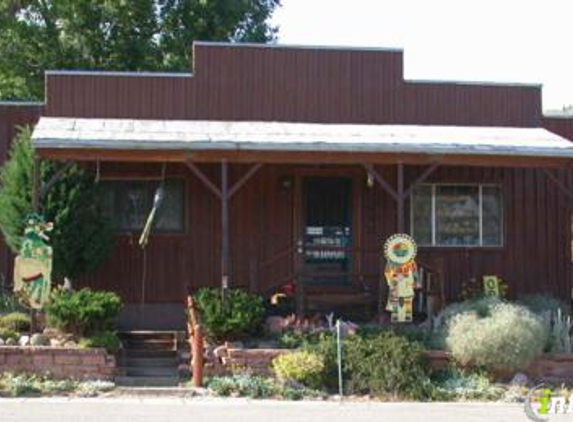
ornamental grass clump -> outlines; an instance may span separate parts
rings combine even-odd
[[[29,315],[19,312],[14,312],[0,316],[0,330],[4,330],[11,331],[18,333],[29,331],[31,323],[31,319]]]
[[[493,307],[488,314],[480,316],[475,312],[468,312],[457,315],[449,322],[446,340],[446,346],[451,352],[454,359],[462,365],[480,367],[492,372],[502,372],[523,370],[527,368],[535,358],[542,353],[547,341],[548,331],[542,319],[523,306],[506,303],[500,303]]]
[[[297,351],[290,353],[280,355],[273,360],[272,364],[272,368],[279,381],[285,384],[293,383],[300,384],[307,387],[317,389],[323,386],[323,376],[325,368],[325,364],[322,357],[309,351]]]

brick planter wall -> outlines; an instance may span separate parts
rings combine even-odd
[[[537,380],[552,381],[570,381],[573,377],[573,354],[544,354],[534,360],[528,369],[524,371],[529,377]],[[444,351],[434,350],[425,352],[431,368],[438,370],[443,369],[451,362],[451,357],[449,353]]]
[[[23,373],[42,375],[48,374],[57,379],[71,378],[84,380],[89,379],[114,380],[116,369],[115,357],[109,354],[103,349],[86,349],[39,347],[22,347],[2,346],[0,350],[0,372]]]
[[[254,349],[232,348],[219,346],[208,361],[206,370],[211,375],[216,375],[228,373],[237,368],[246,368],[254,374],[269,374],[271,361],[278,355],[289,352],[289,350],[281,349]],[[535,360],[525,372],[529,377],[540,380],[553,381],[569,380],[573,378],[573,355],[559,354],[545,354]],[[445,369],[451,363],[451,357],[449,353],[441,350],[431,350],[424,352],[431,368],[435,370]]]
[[[212,355],[207,356],[206,372],[210,375],[218,375],[225,374],[237,369],[244,368],[255,374],[264,375],[270,374],[270,367],[271,361],[277,356],[289,352],[289,350],[264,348],[257,349],[237,348],[221,346],[215,349]]]

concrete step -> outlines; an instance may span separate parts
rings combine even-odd
[[[143,349],[123,349],[121,357],[124,358],[146,358],[153,359],[166,358],[170,358],[174,359],[177,358],[177,352],[174,350],[165,350]]]
[[[177,367],[175,366],[169,367],[151,366],[133,367],[127,366],[125,367],[121,367],[121,371],[125,376],[140,377],[172,377],[170,376],[178,377]]]
[[[173,339],[168,340],[160,339],[123,339],[122,343],[125,349],[132,349],[159,350],[176,350],[176,344]]]
[[[175,367],[178,365],[178,361],[177,357],[142,357],[120,356],[118,359],[118,366],[127,367],[151,366],[160,367]]]
[[[154,376],[150,377],[128,376],[120,376],[115,378],[116,385],[120,386],[135,387],[173,387],[179,385],[179,378],[176,376]]]
[[[123,331],[118,333],[118,336],[122,339],[140,339],[138,340],[150,339],[161,340],[159,339],[175,341],[175,339],[181,338],[182,334],[176,331]]]

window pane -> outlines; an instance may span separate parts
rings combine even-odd
[[[479,190],[477,186],[436,186],[436,238],[437,244],[447,246],[472,246],[479,245]]]
[[[173,181],[165,183],[165,194],[163,202],[158,214],[154,228],[160,231],[175,232],[184,230],[184,183],[181,181]]]
[[[483,241],[483,245],[488,246],[498,246],[502,244],[502,232],[503,228],[502,223],[502,214],[501,191],[500,187],[496,186],[482,186],[482,203],[483,227],[482,231]]]
[[[142,230],[153,205],[153,197],[160,182],[140,181],[111,181],[105,183],[104,210],[111,218],[116,230],[126,232],[137,232]],[[184,231],[184,183],[178,179],[177,181],[167,181],[165,185],[165,193],[164,200],[155,220],[154,231],[161,232],[179,232]]]
[[[412,204],[413,209],[412,232],[414,238],[419,245],[432,245],[432,185],[417,185],[414,190],[414,194]]]

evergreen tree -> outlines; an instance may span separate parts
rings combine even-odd
[[[53,275],[56,280],[68,277],[73,279],[93,272],[102,265],[113,247],[113,233],[110,223],[104,215],[101,205],[101,187],[94,180],[93,176],[77,165],[71,165],[50,189],[42,199],[40,212],[45,216],[46,220],[54,223],[54,230],[49,234],[54,251]],[[15,254],[19,251],[23,234],[25,218],[32,210],[33,162],[34,158],[30,128],[23,128],[12,143],[9,157],[0,171],[0,228],[9,247]],[[41,169],[41,179],[46,184],[63,164],[42,162]]]

